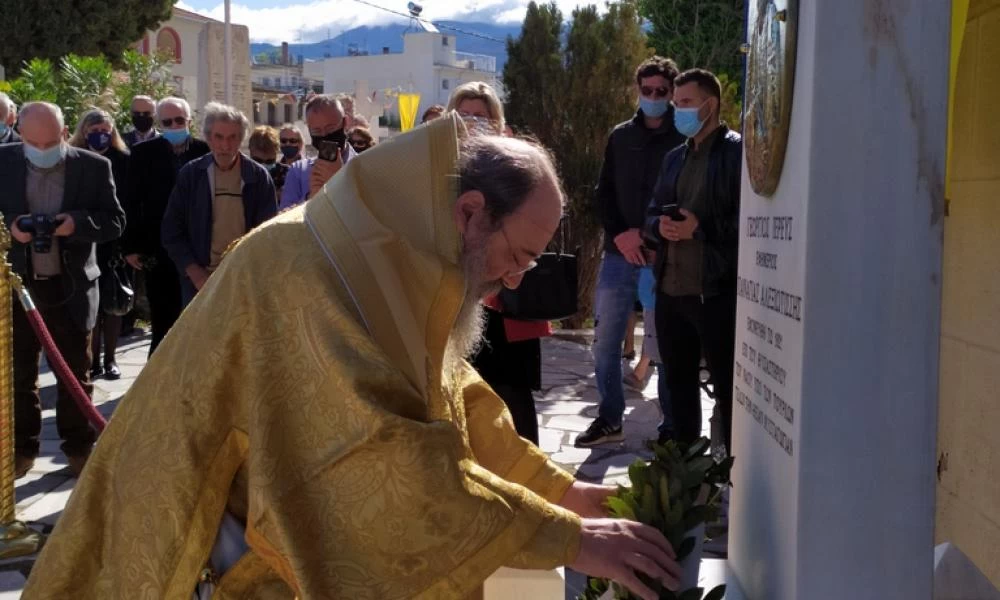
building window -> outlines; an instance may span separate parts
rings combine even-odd
[[[449,38],[446,36],[442,36],[442,46],[449,46]]]
[[[279,76],[275,78],[275,87],[281,87],[281,77]]]
[[[269,77],[263,77],[262,85],[266,87],[270,87],[271,85],[271,78]]]
[[[182,51],[180,38],[176,31],[170,27],[164,27],[157,35],[156,44],[157,52],[163,52],[172,57],[174,61],[179,65],[182,61]]]
[[[289,123],[293,121],[292,114],[293,108],[294,107],[290,104],[285,103],[284,106],[284,122]]]
[[[291,79],[290,85],[296,88],[299,84],[298,77],[296,76],[292,76]]]
[[[443,79],[442,82],[442,89],[445,90],[449,90],[450,86],[450,83],[448,79]]]

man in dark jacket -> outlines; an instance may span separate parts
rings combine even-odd
[[[675,80],[674,104],[676,128],[690,139],[666,157],[648,213],[645,232],[648,241],[659,246],[657,265],[656,327],[662,359],[665,364],[677,438],[689,443],[702,434],[699,370],[700,360],[704,355],[710,370],[727,448],[731,448],[732,401],[742,145],[741,137],[720,122],[721,85],[716,77],[708,71],[697,69],[681,73]],[[664,217],[661,207],[676,204],[679,209]]]
[[[129,169],[129,187],[126,209],[128,224],[122,244],[126,260],[132,267],[143,271],[151,315],[152,335],[150,355],[156,348],[181,313],[181,289],[176,270],[161,242],[161,227],[169,196],[174,188],[178,173],[185,164],[210,152],[209,146],[203,141],[191,138],[189,129],[191,117],[189,104],[181,98],[165,98],[158,103],[156,111],[163,134],[133,146]]]
[[[20,142],[21,138],[15,130],[14,127],[17,117],[16,104],[5,94],[0,92],[0,144],[4,144]]]
[[[238,150],[248,134],[251,123],[243,113],[232,107],[213,102],[205,106],[203,132],[211,148],[211,154],[190,163],[180,170],[177,183],[169,199],[161,231],[164,246],[180,274],[183,305],[189,303],[219,265],[228,246],[260,224],[274,216],[277,211],[276,192],[271,178],[266,169]]]
[[[130,106],[132,129],[122,136],[129,150],[139,143],[154,139],[158,134],[155,127],[156,111],[155,101],[150,96],[138,95],[133,98]]]
[[[577,437],[575,445],[584,447],[623,439],[622,422],[625,406],[622,378],[622,349],[626,334],[628,318],[638,298],[639,273],[653,257],[644,248],[641,232],[645,214],[663,158],[672,149],[683,143],[684,139],[674,128],[671,101],[677,68],[673,61],[657,56],[644,61],[636,70],[636,81],[640,107],[634,118],[617,126],[610,135],[596,193],[598,206],[605,235],[605,248],[596,292],[595,339],[593,348],[596,378],[601,399],[598,416],[585,433]],[[665,417],[661,430],[669,427],[666,387],[661,376],[659,394]]]
[[[37,102],[25,104],[21,114],[21,130],[25,142],[0,146],[0,211],[14,241],[7,257],[14,271],[22,278],[66,362],[89,395],[93,389],[88,375],[91,364],[90,334],[95,324],[99,302],[98,279],[100,272],[96,258],[95,244],[113,241],[124,231],[125,215],[118,202],[110,162],[97,154],[69,146],[64,140],[65,127],[61,110],[53,104]],[[31,469],[38,454],[41,419],[38,373],[41,347],[19,302],[13,301],[15,437],[15,477],[21,477]],[[80,474],[97,436],[64,384],[59,380],[56,418],[63,451],[74,474]]]

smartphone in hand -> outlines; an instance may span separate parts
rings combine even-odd
[[[336,162],[339,160],[339,156],[342,146],[336,142],[328,140],[319,141],[318,154],[318,158],[332,162]]]
[[[680,212],[680,207],[676,204],[668,204],[666,205],[662,205],[660,211],[661,215],[669,218],[673,221],[679,222],[686,220],[686,216]]]

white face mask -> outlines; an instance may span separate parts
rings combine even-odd
[[[31,144],[25,143],[23,147],[26,159],[36,167],[44,169],[51,168],[58,164],[65,156],[66,150],[64,142],[58,144],[45,150],[39,149]]]

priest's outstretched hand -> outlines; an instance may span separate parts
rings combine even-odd
[[[655,528],[632,521],[617,519],[594,519],[584,518],[582,524],[580,551],[575,561],[569,566],[575,570],[592,576],[610,579],[624,585],[633,593],[646,600],[658,600],[658,594],[640,581],[637,574],[641,573],[659,581],[670,590],[678,589],[681,570],[676,560],[676,554],[662,533]]]

